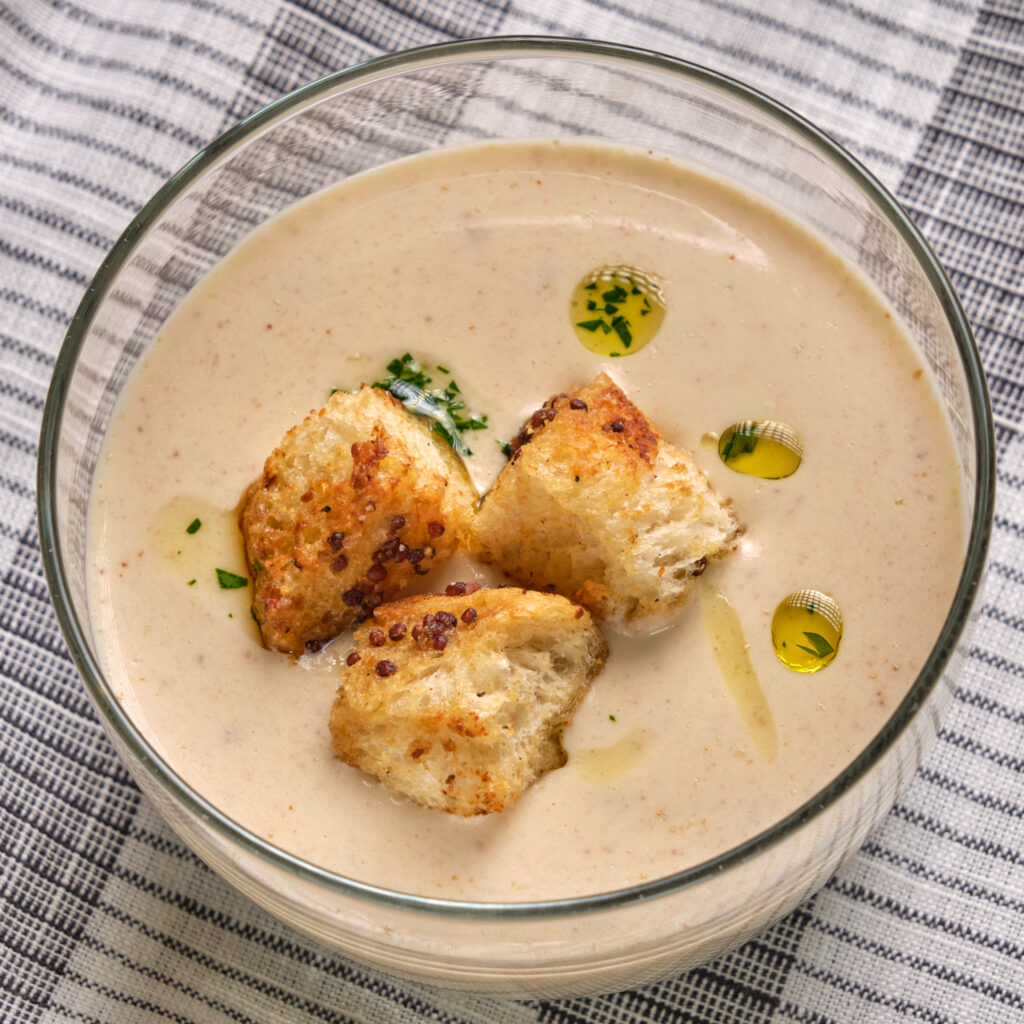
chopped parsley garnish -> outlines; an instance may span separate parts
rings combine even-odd
[[[462,439],[462,432],[487,429],[487,416],[467,413],[460,386],[451,378],[443,389],[426,390],[434,382],[410,352],[388,363],[387,369],[390,376],[372,385],[387,391],[400,400],[409,411],[432,421],[432,429],[438,434],[462,457],[473,455]],[[450,375],[449,370],[438,365],[437,370]]]
[[[219,587],[222,589],[238,589],[248,586],[248,578],[220,568],[215,569]]]
[[[191,535],[196,533],[200,528],[202,524],[200,518],[194,518],[186,528],[186,533]]]
[[[197,580],[194,578],[187,582],[188,587],[189,586],[193,586],[196,584]]]

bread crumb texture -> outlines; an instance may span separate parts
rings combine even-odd
[[[476,496],[464,468],[450,448],[384,390],[366,387],[355,393],[336,392],[323,408],[290,430],[266,462],[261,477],[250,486],[241,504],[240,523],[253,585],[253,612],[265,647],[294,655],[317,648],[351,625],[364,619],[377,605],[400,594],[410,581],[448,559],[465,537]]]
[[[347,656],[329,721],[334,749],[341,760],[370,774],[421,805],[464,817],[507,809],[539,776],[566,763],[560,734],[607,656],[606,642],[589,613],[564,597],[516,588],[475,589],[475,585],[454,584],[445,595],[418,595],[380,606],[355,633],[353,650]]]
[[[556,591],[587,607],[598,618],[624,632],[640,635],[661,627],[686,601],[707,564],[733,550],[739,527],[729,503],[719,498],[689,452],[669,444],[609,377],[601,373],[595,380],[571,393],[554,396],[531,416],[512,443],[512,457],[481,504],[471,531],[471,547],[479,558],[501,569],[508,577],[532,589]]]

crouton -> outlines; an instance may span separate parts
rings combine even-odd
[[[511,459],[485,497],[472,525],[470,547],[482,560],[500,568],[512,580],[538,590],[554,589],[588,608],[598,618],[625,633],[642,634],[658,628],[684,604],[708,562],[730,552],[739,529],[728,502],[720,500],[690,453],[668,444],[616,384],[603,374],[571,394],[558,394],[531,416],[512,443]]]
[[[466,534],[476,495],[462,465],[451,449],[386,391],[367,387],[355,393],[336,392],[324,407],[288,432],[242,500],[240,524],[253,583],[253,612],[265,647],[294,654],[318,648],[353,623],[364,619],[376,605],[399,594],[411,581],[450,557]]]
[[[525,591],[518,588],[474,589],[476,585],[453,584],[444,595],[419,595],[379,606],[354,635],[355,648],[348,655],[330,717],[334,750],[341,760],[372,775],[419,804],[461,816],[488,814],[508,808],[539,776],[566,763],[560,734],[607,654],[605,640],[589,613],[561,596]]]

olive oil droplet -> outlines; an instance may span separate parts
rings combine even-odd
[[[838,605],[833,598],[817,590],[805,589],[790,595],[779,604],[772,619],[771,634],[775,652],[780,662],[791,670],[804,673],[816,672],[830,664],[838,653],[843,629],[842,616]]]
[[[598,269],[585,276],[573,290],[570,303],[570,319],[578,339],[589,350],[599,355],[617,357],[635,353],[645,346],[656,334],[664,319],[665,307],[660,285],[651,274],[626,266],[606,266]]]
[[[730,468],[738,472],[766,479],[778,479],[790,476],[800,466],[803,456],[802,442],[794,430],[785,424],[769,420],[759,421],[749,420],[733,424],[724,431],[719,439],[718,450],[721,459]]]

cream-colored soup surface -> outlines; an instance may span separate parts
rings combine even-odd
[[[117,695],[161,755],[195,788],[233,819],[284,849],[359,880],[429,895],[510,900],[571,896],[622,887],[694,865],[765,829],[820,789],[867,744],[903,696],[940,629],[962,561],[965,516],[951,437],[921,358],[870,289],[835,255],[800,227],[742,192],[664,159],[576,142],[476,146],[422,156],[361,176],[295,206],[240,246],[191,293],[145,356],[117,411],[105,448],[92,506],[93,621]],[[473,407],[489,416],[489,430],[471,434],[471,472],[483,492],[505,462],[499,446],[543,400],[607,370],[672,443],[689,448],[746,527],[736,552],[711,568],[674,626],[649,638],[611,638],[611,656],[564,735],[569,759],[502,814],[463,820],[416,806],[332,756],[327,720],[347,639],[300,661],[262,649],[249,613],[249,591],[219,589],[215,568],[246,573],[233,514],[241,494],[287,429],[325,401],[330,391],[382,378],[388,360],[407,351],[451,370]],[[578,343],[568,313],[569,296],[582,275],[606,263],[631,265],[659,275],[668,312],[655,340],[626,358],[600,358]],[[837,659],[815,675],[790,672],[775,657],[768,627],[778,601],[804,586],[830,592],[842,609],[846,627]],[[776,418],[794,427],[805,444],[804,462],[792,477],[772,482],[734,473],[700,439],[747,418]],[[751,732],[716,663],[700,604],[720,591],[736,610],[774,730],[771,743]],[[463,559],[427,579],[434,591],[457,579],[493,579]]]

